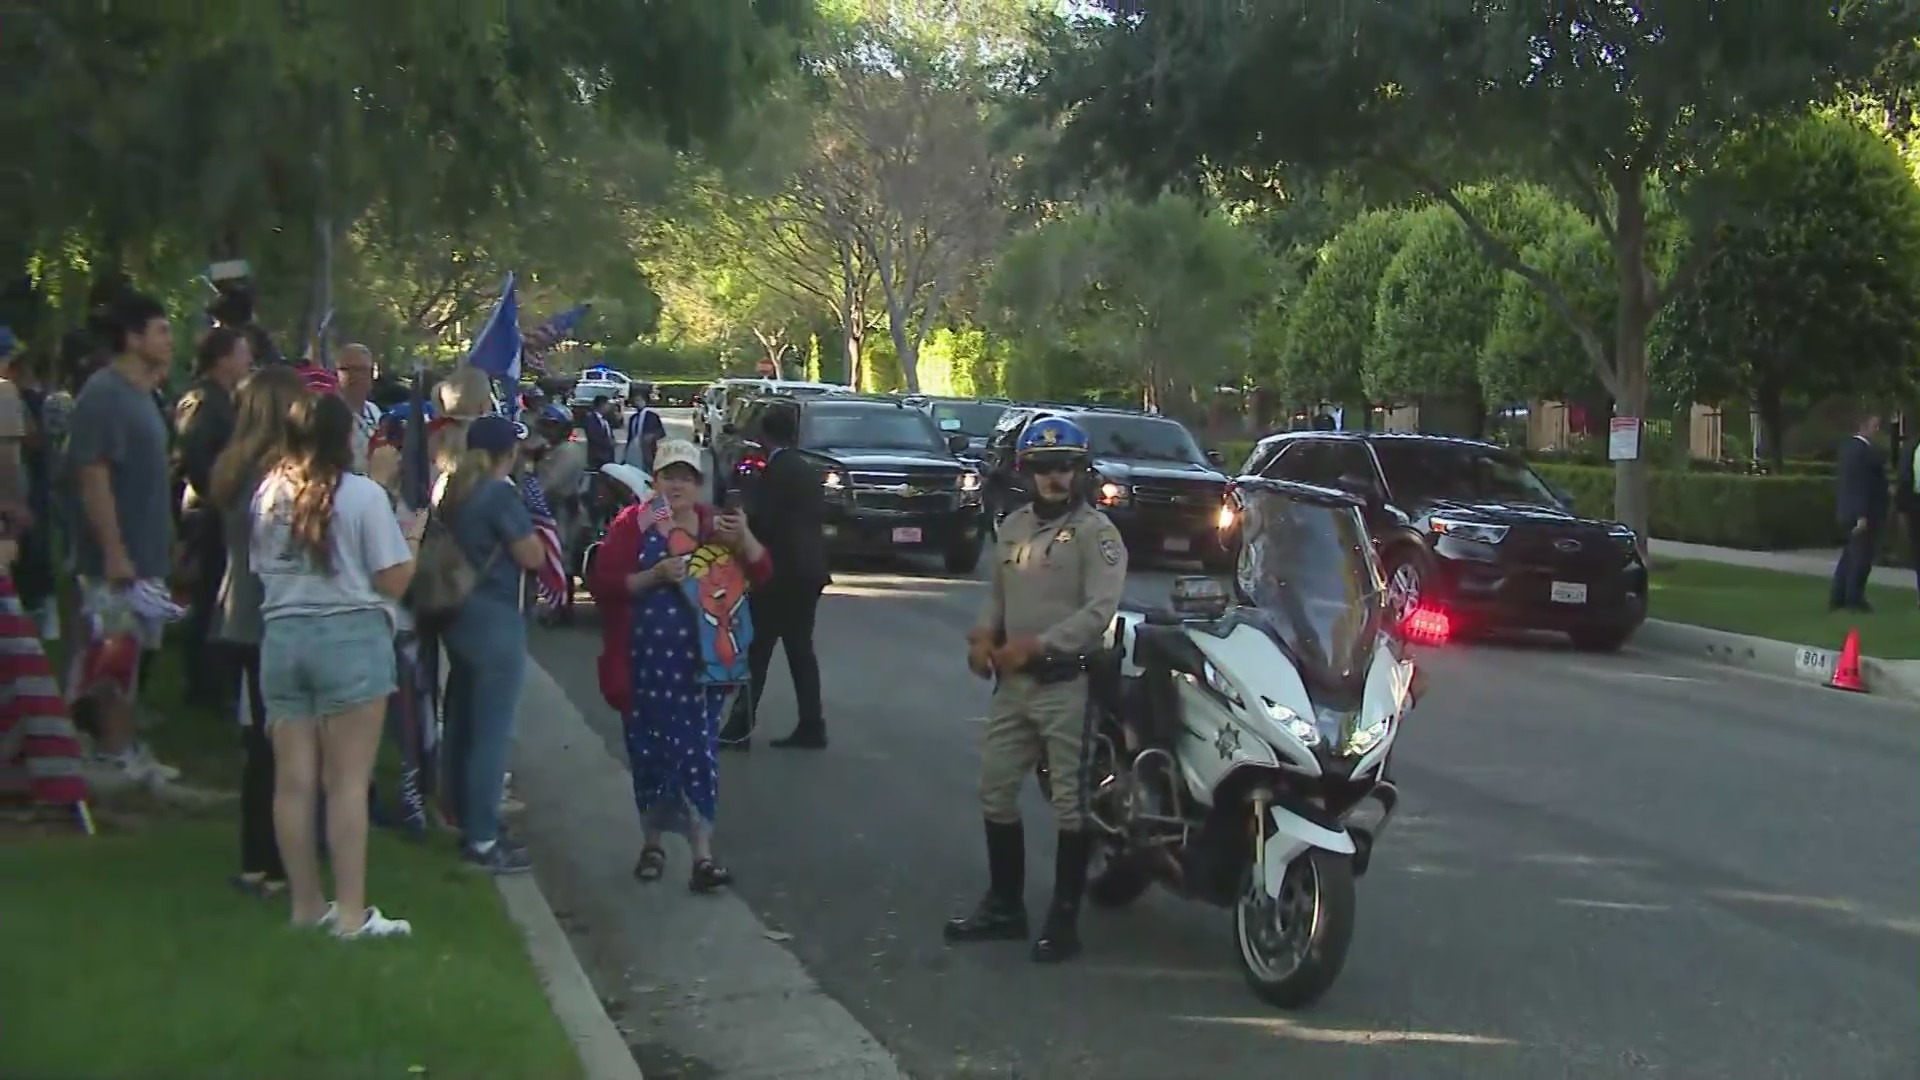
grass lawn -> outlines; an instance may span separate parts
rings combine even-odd
[[[347,944],[288,926],[286,904],[244,898],[226,884],[237,865],[236,803],[186,809],[131,803],[103,811],[104,832],[92,839],[59,828],[10,829],[0,824],[0,1077],[70,1077],[91,1080],[388,1080],[575,1080],[579,1062],[550,1008],[518,933],[490,881],[460,865],[449,842],[414,843],[377,833],[369,854],[371,898],[389,913],[415,922],[412,939]],[[181,766],[195,785],[233,787],[239,769],[235,721],[176,708],[151,734],[162,757]],[[177,670],[169,656],[151,686],[154,701],[176,701]]]
[[[1868,599],[1876,610],[1871,614],[1827,612],[1827,578],[1694,560],[1656,559],[1652,571],[1650,617],[1832,649],[1840,648],[1849,629],[1859,629],[1863,654],[1889,659],[1920,659],[1920,614],[1913,589],[1870,585]]]

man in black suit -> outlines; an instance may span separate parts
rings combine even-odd
[[[823,530],[824,505],[823,478],[804,456],[791,450],[797,439],[797,409],[780,408],[770,410],[761,422],[761,440],[769,452],[766,466],[752,489],[749,504],[749,525],[766,548],[772,563],[772,580],[749,594],[754,634],[750,647],[751,691],[738,705],[721,734],[723,747],[746,750],[776,645],[783,643],[800,715],[793,733],[772,743],[776,748],[823,749],[827,746],[819,670],[814,642],[815,622],[820,596],[830,581]]]
[[[582,427],[586,438],[589,470],[597,471],[601,466],[611,463],[616,459],[614,438],[608,414],[612,406],[611,398],[606,395],[597,395]]]
[[[1885,458],[1873,439],[1880,427],[1879,415],[1869,415],[1862,419],[1855,433],[1841,449],[1836,478],[1839,523],[1848,530],[1847,538],[1835,568],[1830,593],[1830,610],[1870,611],[1864,592],[1872,569],[1878,537],[1889,510],[1889,489]]]

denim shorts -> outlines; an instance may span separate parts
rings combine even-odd
[[[397,688],[393,625],[386,611],[371,610],[323,615],[285,616],[266,620],[261,648],[260,684],[268,725],[287,720],[312,720],[385,699]]]

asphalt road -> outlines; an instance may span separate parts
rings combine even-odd
[[[721,845],[745,899],[815,976],[918,1077],[1187,1078],[1289,1074],[1336,1080],[1687,1078],[1909,1080],[1920,1074],[1920,713],[1898,705],[1646,655],[1584,656],[1553,644],[1454,645],[1420,651],[1431,683],[1395,754],[1403,810],[1362,882],[1357,937],[1342,980],[1316,1008],[1289,1016],[1263,1007],[1239,981],[1227,913],[1155,892],[1129,911],[1087,913],[1085,957],[1064,969],[1034,968],[1021,946],[945,947],[939,923],[978,895],[985,871],[974,790],[986,687],[966,674],[962,638],[982,593],[980,582],[942,578],[932,565],[839,570],[819,617],[832,747],[822,755],[757,749],[723,759]],[[541,632],[533,652],[612,745],[618,722],[595,695],[591,628]],[[1030,905],[1038,913],[1049,884],[1051,840],[1043,802],[1029,790]],[[792,721],[791,687],[777,662],[761,734],[782,734]],[[1129,589],[1143,599],[1164,595],[1171,574],[1136,571]]]

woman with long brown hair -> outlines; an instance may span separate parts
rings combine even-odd
[[[260,687],[261,586],[249,559],[251,497],[264,475],[277,465],[284,451],[290,409],[304,394],[303,382],[292,368],[272,365],[249,376],[239,384],[235,398],[235,426],[230,440],[212,468],[209,496],[220,516],[227,556],[213,616],[210,638],[225,648],[240,675],[239,716],[243,731],[244,761],[240,786],[241,870],[233,882],[236,888],[264,897],[277,896],[286,889],[286,876],[275,838],[272,813],[274,762]]]
[[[424,520],[411,514],[403,529],[380,485],[353,472],[355,419],[346,403],[332,394],[304,396],[292,406],[284,454],[259,485],[252,502],[251,560],[262,586],[261,688],[275,760],[274,824],[288,878],[294,924],[325,927],[342,939],[409,935],[410,922],[389,918],[365,902],[369,791],[387,697],[396,687],[391,606],[411,581]],[[325,794],[326,834],[336,893],[335,903],[326,902],[320,881],[316,819],[322,790]]]
[[[443,635],[449,659],[445,707],[445,749],[450,807],[462,833],[462,850],[468,862],[496,874],[524,873],[532,867],[526,851],[503,834],[499,817],[506,769],[527,662],[526,573],[542,565],[545,554],[521,495],[510,479],[524,427],[491,414],[474,419],[465,432],[464,451],[443,478],[434,505],[463,556],[476,571],[473,584]]]

